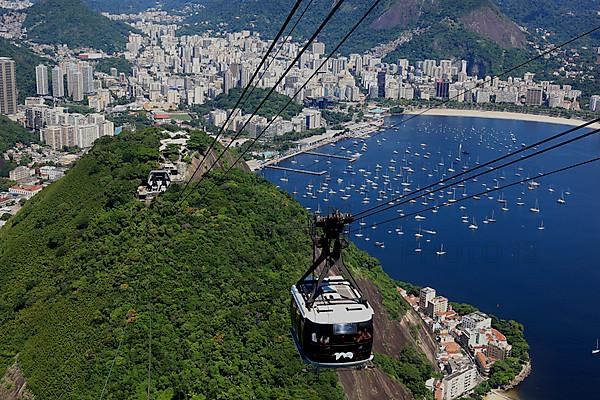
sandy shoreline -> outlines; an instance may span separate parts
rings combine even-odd
[[[506,119],[528,121],[576,126],[582,124],[584,121],[577,119],[571,119],[532,114],[497,111],[465,110],[451,109],[439,109],[435,108],[427,111],[424,115],[443,116],[477,117],[481,118]],[[418,114],[424,110],[419,109],[407,110],[403,114]],[[600,123],[596,123],[589,126],[589,128],[600,128]]]

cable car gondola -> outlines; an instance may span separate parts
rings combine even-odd
[[[373,310],[363,296],[356,282],[342,261],[342,249],[347,246],[347,241],[341,237],[345,226],[354,220],[351,215],[337,212],[327,216],[314,216],[312,227],[313,251],[313,264],[291,289],[291,317],[293,338],[300,354],[306,362],[318,368],[343,368],[363,366],[372,359],[373,331]]]

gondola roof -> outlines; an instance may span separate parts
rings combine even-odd
[[[291,289],[292,294],[303,317],[315,323],[322,324],[334,324],[363,322],[371,320],[373,315],[373,311],[366,301],[362,300],[358,291],[353,287],[349,281],[340,276],[331,276],[324,279],[321,285],[319,293],[314,302],[311,308],[307,308],[306,303],[307,293],[303,291],[295,285]],[[312,281],[305,281],[309,286]]]

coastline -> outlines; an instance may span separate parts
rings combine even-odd
[[[436,116],[468,117],[481,118],[502,119],[506,119],[527,121],[577,126],[586,121],[578,119],[572,119],[533,114],[512,112],[500,111],[465,110],[439,108],[435,108],[427,111],[425,115]],[[405,110],[403,114],[411,115],[418,114],[423,111],[420,109],[415,109],[413,110]],[[594,123],[589,126],[589,128],[600,128],[600,123]]]

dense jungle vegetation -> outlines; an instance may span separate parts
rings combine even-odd
[[[133,198],[135,189],[158,161],[159,129],[150,128],[99,139],[89,154],[81,158],[67,176],[42,191],[0,230],[0,376],[17,361],[36,399],[97,399],[104,389],[104,399],[146,398],[149,364],[153,399],[340,399],[344,397],[334,372],[306,373],[289,335],[288,307],[290,287],[310,263],[310,241],[304,229],[289,228],[306,225],[307,212],[291,198],[261,178],[239,171],[222,178],[218,172],[203,182],[182,205],[174,206],[178,188],[168,192],[147,206]],[[378,277],[377,285],[394,286],[375,262],[353,267]],[[201,150],[204,142],[195,133],[194,147]],[[201,203],[200,198],[210,186],[214,188]]]

